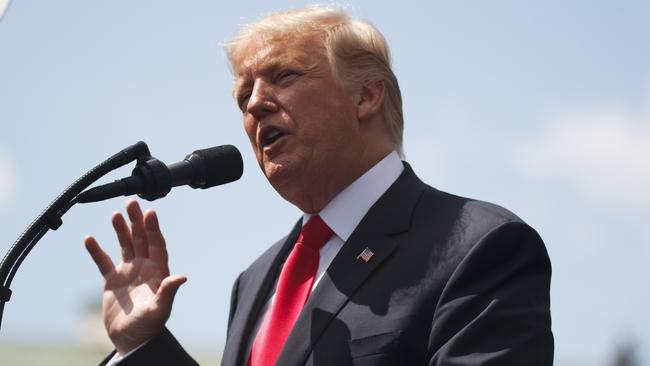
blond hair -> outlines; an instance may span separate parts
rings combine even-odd
[[[257,39],[284,39],[298,35],[302,37],[316,36],[322,43],[323,56],[327,57],[334,76],[342,85],[363,85],[369,82],[380,81],[384,83],[386,92],[382,108],[387,130],[393,142],[401,154],[403,126],[402,99],[397,79],[391,68],[389,48],[386,41],[380,32],[368,22],[352,18],[340,9],[322,6],[311,6],[303,8],[274,13],[263,17],[255,22],[243,26],[238,33],[225,47],[231,66],[235,72],[250,42]]]

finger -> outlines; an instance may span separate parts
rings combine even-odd
[[[85,246],[90,255],[97,266],[101,274],[105,277],[109,273],[115,270],[114,264],[111,259],[101,248],[93,236],[86,236],[84,239]]]
[[[134,258],[134,252],[131,235],[131,232],[122,214],[115,212],[112,216],[112,224],[115,231],[121,248],[122,260],[125,262],[130,260]]]
[[[148,249],[146,233],[143,220],[143,214],[136,200],[129,200],[127,203],[127,211],[131,224],[131,234],[133,250],[136,257],[148,257]]]
[[[162,307],[171,309],[172,304],[175,296],[180,286],[187,281],[187,277],[182,275],[176,275],[172,276],[169,276],[164,279],[163,280],[156,294],[157,299]]]
[[[144,215],[144,220],[147,237],[149,258],[167,268],[168,257],[165,240],[161,232],[157,215],[154,210],[148,209]]]

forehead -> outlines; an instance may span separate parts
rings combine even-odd
[[[288,66],[308,68],[312,67],[326,60],[325,53],[321,44],[313,37],[264,37],[251,40],[244,45],[239,57],[234,66],[234,72],[236,80],[235,91],[242,85],[251,80],[258,74],[266,72],[284,66]]]

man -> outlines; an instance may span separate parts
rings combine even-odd
[[[312,7],[270,15],[244,28],[226,48],[236,77],[234,94],[243,114],[244,126],[262,171],[278,193],[305,213],[288,236],[272,246],[239,276],[233,288],[227,341],[222,366],[249,365],[552,365],[553,353],[549,305],[550,263],[541,238],[515,215],[497,206],[440,192],[422,183],[407,164],[400,161],[402,126],[401,98],[396,78],[390,68],[387,45],[379,32],[372,26],[331,8]],[[122,250],[122,263],[116,267],[91,236],[85,243],[106,281],[104,296],[104,315],[107,331],[117,350],[111,361],[126,365],[196,365],[164,327],[176,291],[186,277],[169,275],[165,245],[154,211],[142,212],[133,200],[127,206],[131,228],[119,213],[112,219]]]

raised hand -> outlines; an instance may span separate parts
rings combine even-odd
[[[115,212],[111,220],[121,248],[122,261],[117,267],[92,236],[87,236],[84,241],[87,249],[104,278],[103,313],[106,330],[118,353],[123,355],[156,335],[161,331],[170,315],[174,297],[179,287],[188,279],[184,276],[179,275],[169,276],[168,257],[164,238],[160,230],[156,213],[150,209],[143,214],[137,202],[131,199],[126,206],[130,224],[130,229],[121,213]]]

